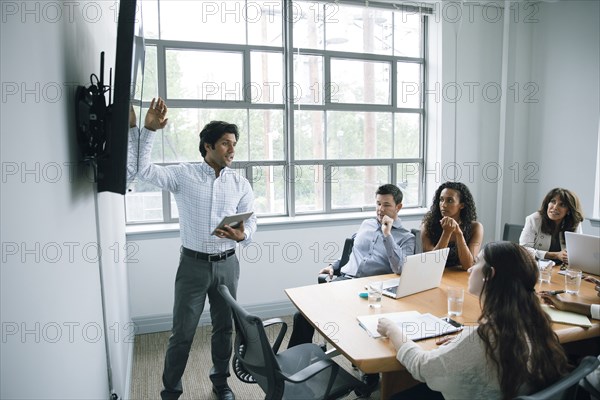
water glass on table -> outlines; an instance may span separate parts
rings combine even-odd
[[[454,287],[450,286],[447,290],[448,302],[448,313],[449,317],[457,316],[461,315],[463,311],[464,295],[464,289],[461,287]]]
[[[538,261],[539,279],[541,283],[550,283],[551,281],[552,273],[552,269],[555,264],[553,261],[545,259],[539,259]]]
[[[376,281],[378,282],[373,282],[368,285],[368,301],[369,307],[374,308],[380,308],[381,306],[382,295],[383,287],[383,281]]]
[[[573,294],[577,295],[579,292],[582,276],[582,271],[578,269],[568,268],[565,272],[565,291],[569,294]]]

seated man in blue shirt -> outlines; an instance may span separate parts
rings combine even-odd
[[[359,229],[354,235],[354,243],[348,263],[340,268],[339,259],[321,270],[319,274],[328,274],[332,278],[335,272],[339,272],[339,276],[332,281],[392,273],[400,274],[407,256],[414,254],[415,244],[415,237],[410,231],[402,226],[398,213],[402,207],[403,194],[399,188],[391,183],[379,187],[376,193],[376,217],[364,220]],[[295,313],[294,318],[294,324],[288,347],[306,343],[311,343],[315,328],[299,313]]]

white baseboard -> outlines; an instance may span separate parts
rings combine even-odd
[[[133,317],[132,320],[135,325],[135,335],[167,331],[170,331],[172,326],[172,314],[157,315],[141,317]],[[297,310],[290,301],[268,303],[243,306],[249,313],[264,319],[289,315],[293,315]],[[210,324],[210,315],[207,307],[200,317],[199,326]]]

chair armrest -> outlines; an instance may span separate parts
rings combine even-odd
[[[333,361],[328,359],[324,359],[312,364],[290,376],[282,374],[286,380],[296,383],[300,383],[305,381],[317,374],[328,368],[333,368],[334,370],[331,377],[334,377],[337,373],[338,368],[339,370],[339,365]]]
[[[280,329],[275,341],[272,346],[274,353],[277,354],[285,335],[287,331],[287,323],[280,318],[273,318],[268,320],[263,321],[263,327],[267,327],[278,324],[281,325]]]

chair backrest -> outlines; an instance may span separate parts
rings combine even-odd
[[[416,240],[414,254],[419,254],[423,252],[421,233],[420,229],[413,229],[415,228],[411,229],[411,233],[414,235]]]
[[[350,255],[352,251],[354,239],[353,237],[349,238],[346,238],[345,240],[343,249],[339,265],[340,268],[347,264],[349,260]]]
[[[280,398],[283,393],[285,384],[280,375],[280,368],[263,326],[262,320],[258,317],[252,315],[242,308],[232,296],[225,285],[220,285],[218,289],[223,297],[232,309],[234,318],[236,325],[236,336],[234,348],[237,357],[247,372],[251,374],[258,384],[265,392],[268,398]]]
[[[587,355],[573,371],[558,381],[546,388],[534,394],[516,397],[515,400],[573,400],[576,398],[580,380],[596,369],[600,364],[600,358]]]
[[[518,244],[519,242],[520,235],[524,227],[523,225],[505,223],[504,228],[502,240],[507,241],[513,242]]]

